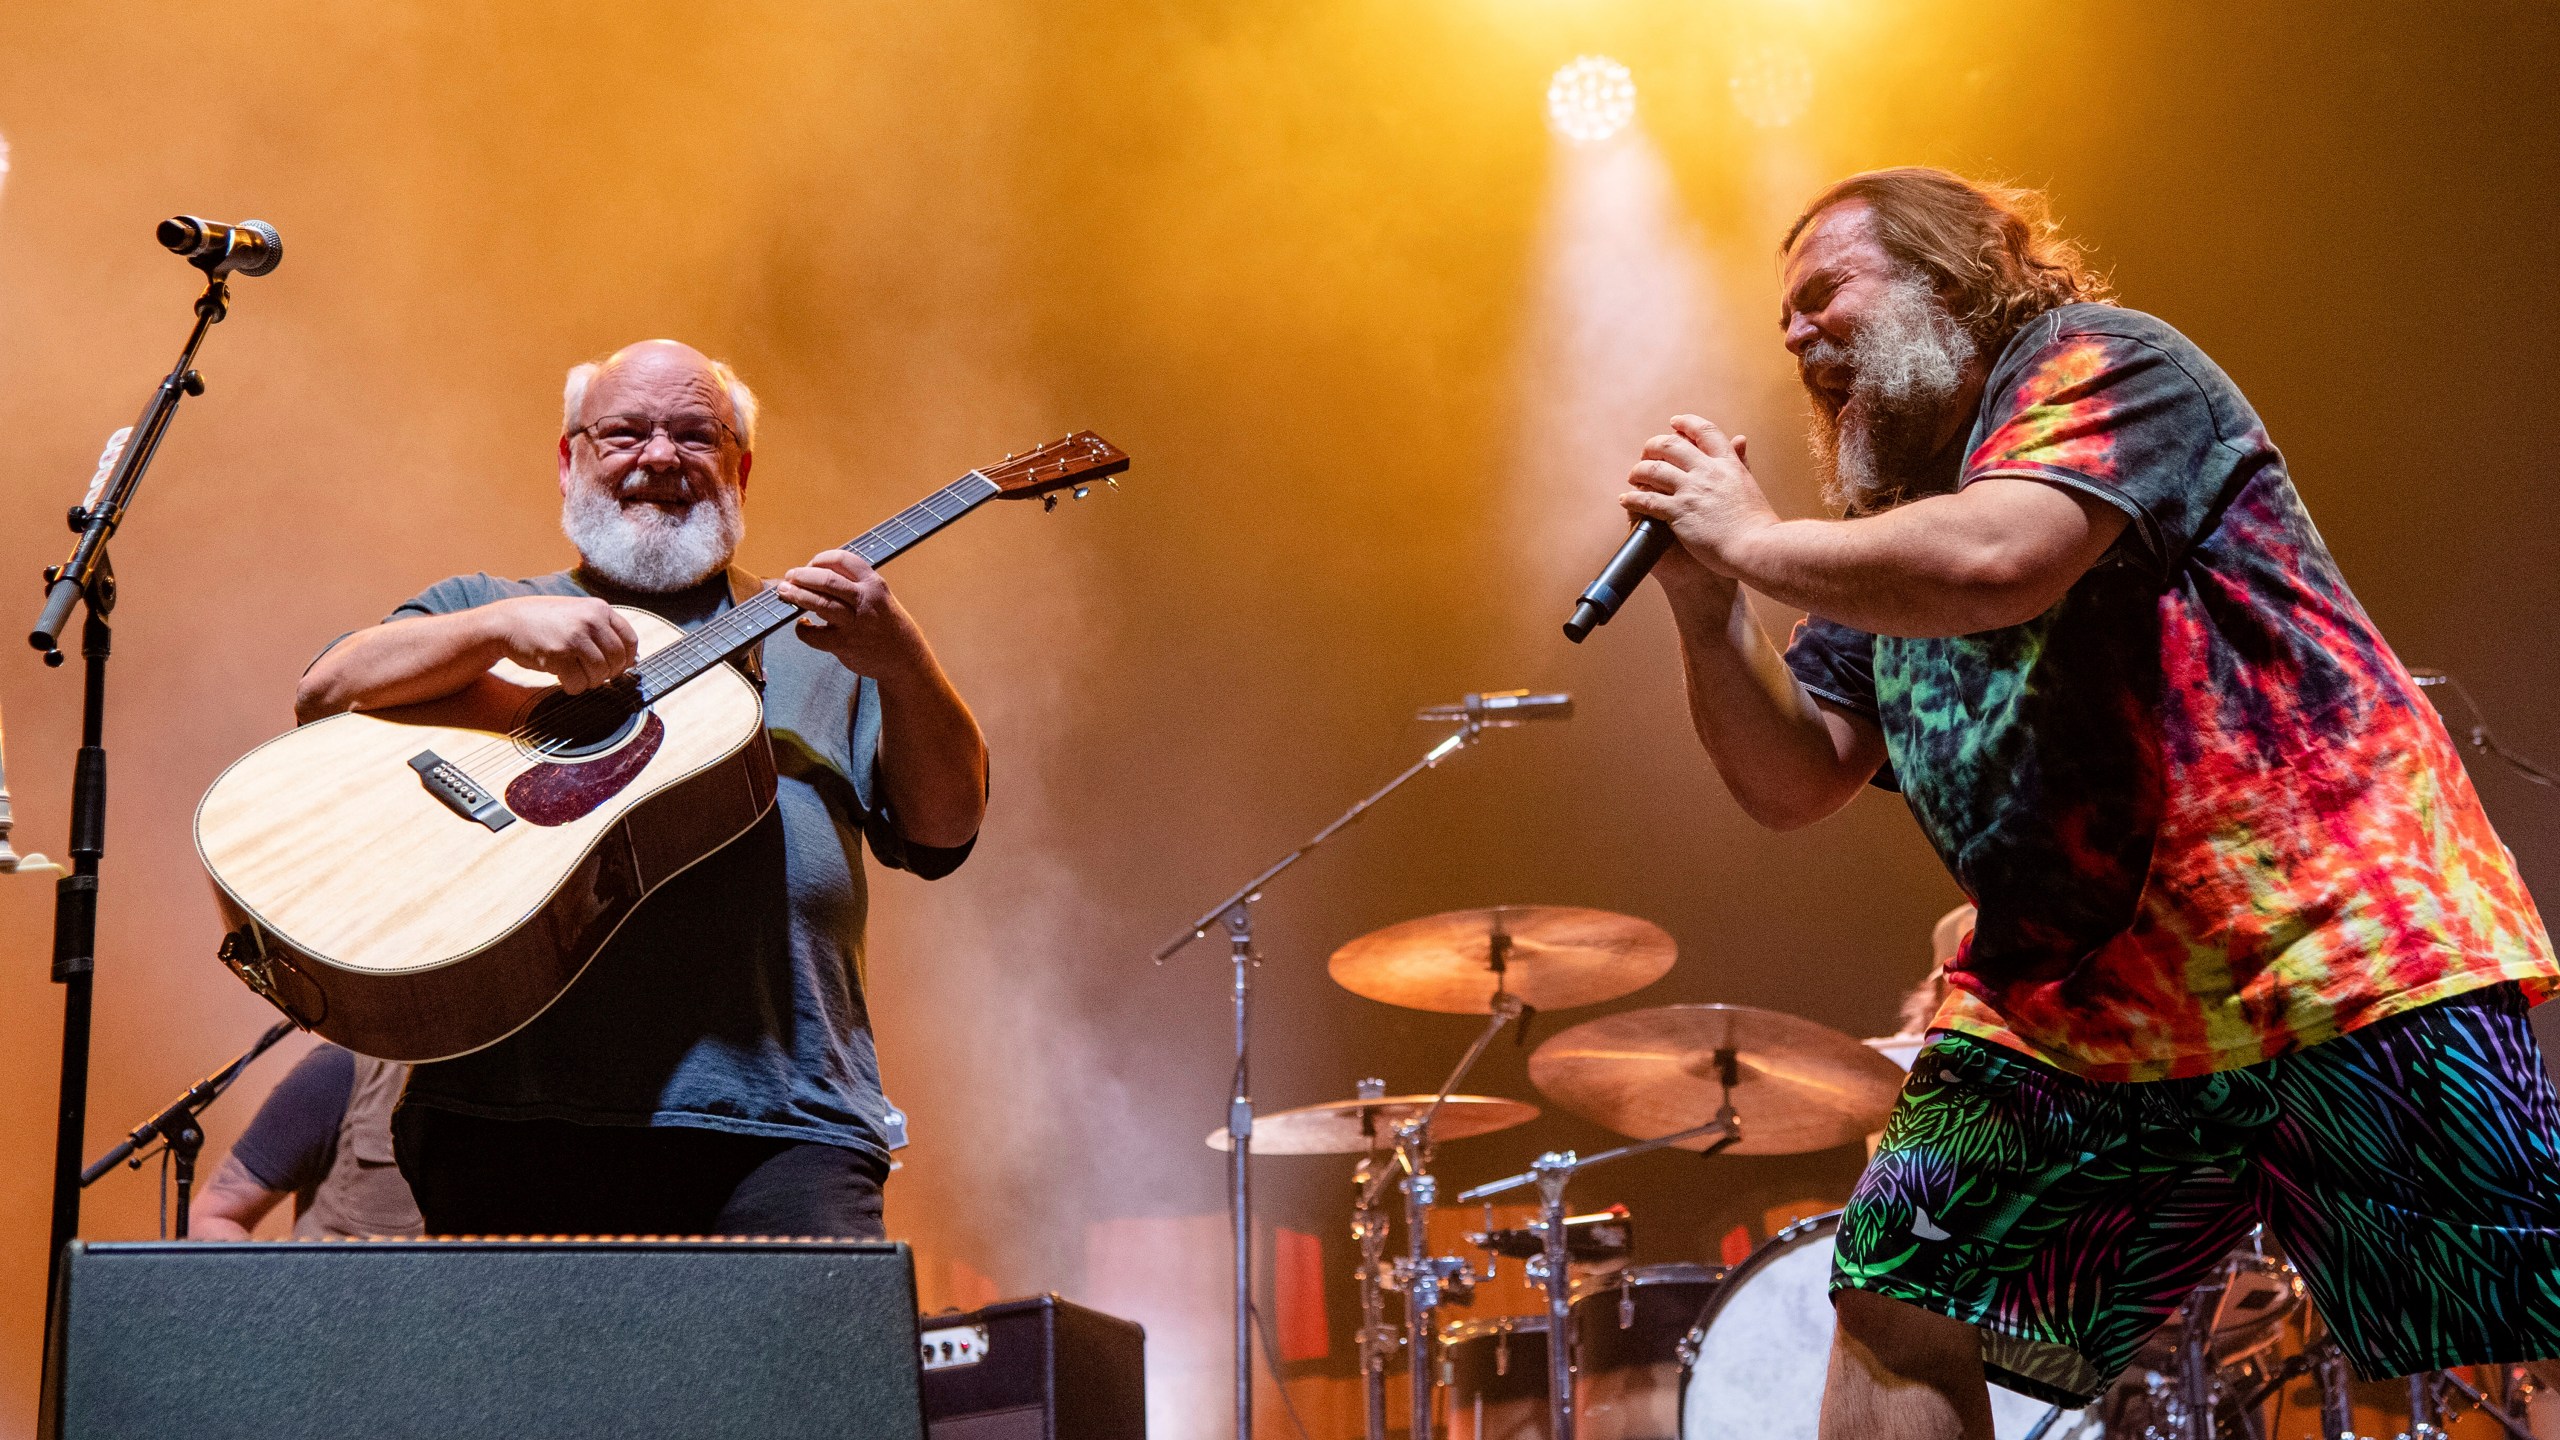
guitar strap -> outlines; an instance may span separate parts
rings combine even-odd
[[[772,582],[763,580],[733,564],[727,571],[732,606],[742,605],[762,591],[772,587]],[[765,689],[766,678],[761,656],[762,640],[757,641],[734,656],[731,662],[745,674],[761,693]]]

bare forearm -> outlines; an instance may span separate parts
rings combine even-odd
[[[1957,494],[1933,496],[1873,516],[1844,520],[1796,520],[1770,523],[1734,537],[1710,563],[1772,599],[1870,633],[1918,638],[1965,635],[2022,623],[2048,610],[2110,547],[2127,524],[2127,513],[2093,497],[2026,479],[1992,476]]]
[[[962,845],[976,834],[983,820],[987,795],[987,752],[982,732],[966,704],[919,635],[915,659],[876,678],[882,709],[881,770],[892,814],[905,837],[922,845],[946,848]]]
[[[506,654],[506,646],[488,607],[450,614],[396,620],[349,636],[325,653],[304,676],[296,695],[296,715],[301,723],[354,709],[377,709],[441,698],[464,688]]]
[[[1774,829],[1794,829],[1832,813],[1851,800],[1875,767],[1843,752],[1842,738],[1763,633],[1738,587],[1710,577],[1667,586],[1679,633],[1692,723],[1723,783],[1751,818]]]
[[[234,1156],[226,1156],[211,1180],[194,1194],[188,1210],[189,1230],[192,1237],[210,1240],[249,1240],[256,1225],[285,1198],[283,1192],[268,1189]]]
[[[1845,521],[1795,520],[1769,526],[1727,551],[1725,559],[1742,582],[1780,602],[1871,633],[1909,637],[1939,637],[1976,633],[2032,617],[2015,613],[2017,603],[2001,583],[1994,558],[1963,535],[1930,530],[1927,500],[1880,515]]]

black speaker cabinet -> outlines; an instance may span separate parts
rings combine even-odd
[[[917,1440],[922,1435],[913,1262],[905,1245],[822,1241],[606,1241],[602,1240],[77,1244],[69,1247],[47,1348],[41,1434],[51,1438],[184,1436],[191,1440],[520,1437],[687,1437],[750,1435],[759,1440]]]
[[[930,1440],[1145,1440],[1144,1330],[1136,1323],[1095,1312],[1051,1294],[993,1304],[977,1311],[929,1316],[921,1322],[924,1410]]]

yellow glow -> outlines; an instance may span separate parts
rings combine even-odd
[[[1587,55],[1575,58],[1555,72],[1548,89],[1547,106],[1551,126],[1564,138],[1578,144],[1595,144],[1622,132],[1635,116],[1636,94],[1632,75],[1623,64],[1603,56]]]

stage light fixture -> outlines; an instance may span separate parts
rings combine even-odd
[[[1550,125],[1559,135],[1576,144],[1595,144],[1621,133],[1633,120],[1636,108],[1636,88],[1630,71],[1622,64],[1605,56],[1585,55],[1574,58],[1555,72],[1548,89],[1547,106]]]
[[[1762,45],[1742,54],[1728,75],[1729,94],[1738,111],[1752,124],[1763,128],[1781,128],[1800,118],[1809,107],[1815,82],[1809,59],[1790,45]]]

